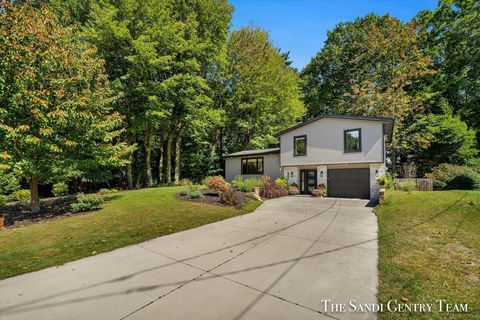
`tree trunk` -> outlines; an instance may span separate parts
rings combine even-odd
[[[153,183],[152,171],[151,164],[151,158],[152,130],[150,126],[148,126],[145,133],[145,140],[144,144],[145,150],[146,175],[147,179],[147,186],[148,188],[152,187]]]
[[[32,213],[36,213],[40,211],[40,205],[38,189],[38,185],[39,179],[35,176],[31,176],[29,179],[30,191],[30,195],[31,199],[30,204]]]
[[[127,175],[127,184],[128,184],[127,188],[130,190],[134,189],[133,188],[133,168],[132,170],[133,165],[134,155],[134,151],[132,151],[129,156],[129,160],[126,167]],[[132,132],[128,141],[129,146],[133,145],[133,144],[135,141],[135,136]]]
[[[392,168],[392,173],[395,177],[396,176],[398,172],[397,171],[397,154],[394,146],[392,146],[391,156]]]
[[[163,163],[164,157],[163,152],[164,154],[163,145],[163,140],[164,139],[160,138],[159,158],[158,169],[159,173],[158,174],[159,183],[163,183],[164,182],[163,167]]]
[[[172,146],[174,135],[174,134],[171,130],[169,134],[168,134],[166,150],[166,178],[165,180],[167,184],[170,184],[172,180]]]
[[[181,135],[183,130],[179,129],[176,133],[175,142],[175,163],[174,178],[174,182],[175,184],[179,184],[180,178],[180,167],[181,167],[180,163],[180,159],[181,149],[180,151],[181,145]]]

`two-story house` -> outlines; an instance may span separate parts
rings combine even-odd
[[[377,182],[378,177],[385,174],[386,169],[385,160],[386,156],[385,147],[391,140],[394,122],[394,118],[330,115],[322,115],[276,134],[280,141],[280,148],[239,151],[225,156],[225,176],[227,181],[232,181],[238,174],[246,178],[267,175],[273,179],[283,176],[291,183],[299,184],[301,194],[309,194],[317,185],[324,184],[327,188],[328,197],[340,197],[374,199],[378,198],[378,191],[380,187]]]

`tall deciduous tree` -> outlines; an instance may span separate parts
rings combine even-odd
[[[272,45],[266,32],[257,28],[247,27],[232,32],[228,42],[228,70],[225,81],[227,101],[226,106],[225,140],[226,148],[229,152],[252,148],[261,148],[277,144],[275,133],[287,127],[294,125],[304,114],[304,106],[300,99],[299,77],[294,69],[290,67],[284,54]]]
[[[121,117],[110,109],[111,92],[102,61],[97,58],[95,49],[79,39],[75,27],[62,27],[57,18],[50,10],[43,6],[37,9],[27,4],[16,4],[4,0],[0,4],[0,86],[0,159],[2,167],[11,167],[26,178],[30,185],[32,211],[39,211],[38,183],[50,179],[57,174],[80,174],[93,166],[116,166],[125,164],[122,158],[128,150],[123,143],[115,143],[121,131],[117,129],[122,123]]]
[[[418,16],[419,23],[418,27],[424,34],[422,45],[425,51],[432,57],[435,67],[438,71],[438,75],[430,79],[433,93],[428,103],[433,112],[439,112],[438,107],[444,98],[462,118],[468,124],[480,133],[480,82],[480,2],[475,0],[440,0],[437,8],[432,11],[428,10],[420,12]],[[479,142],[480,142],[480,135],[476,135]]]
[[[424,92],[421,88],[423,78],[433,72],[430,59],[421,49],[419,45],[420,38],[415,26],[415,21],[405,24],[395,18],[371,14],[352,22],[342,23],[329,33],[325,46],[305,69],[302,74],[304,95],[311,116],[321,113],[337,113],[372,116],[387,116],[396,118],[395,131],[391,150],[394,173],[396,169],[397,154],[401,145],[398,139],[398,134],[404,126],[408,125],[423,114]]]
[[[418,166],[418,175],[422,176],[441,163],[447,163],[464,165],[478,154],[476,148],[475,131],[468,128],[467,124],[457,117],[447,113],[442,115],[430,114],[420,119],[401,133],[405,149],[407,149],[409,154],[414,156]]]

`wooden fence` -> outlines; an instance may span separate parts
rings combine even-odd
[[[430,178],[395,178],[395,183],[408,182],[415,182],[416,184],[416,190],[421,191],[433,191],[433,180]]]

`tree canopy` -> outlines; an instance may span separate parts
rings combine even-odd
[[[0,157],[2,169],[11,169],[27,179],[31,186],[32,209],[38,211],[38,182],[65,176],[78,176],[93,166],[118,166],[126,163],[121,159],[127,149],[118,137],[121,132],[122,117],[111,109],[111,92],[102,61],[96,57],[96,48],[78,39],[73,27],[63,27],[56,16],[44,5],[37,9],[28,5],[16,5],[2,1],[0,9],[0,98]]]
[[[299,78],[295,70],[289,66],[288,57],[272,45],[266,32],[260,29],[252,27],[246,27],[232,32],[228,42],[228,71],[226,79],[227,111],[225,134],[227,150],[231,152],[243,149],[262,148],[278,144],[277,139],[274,135],[281,130],[293,125],[304,115],[304,106],[300,98]]]

